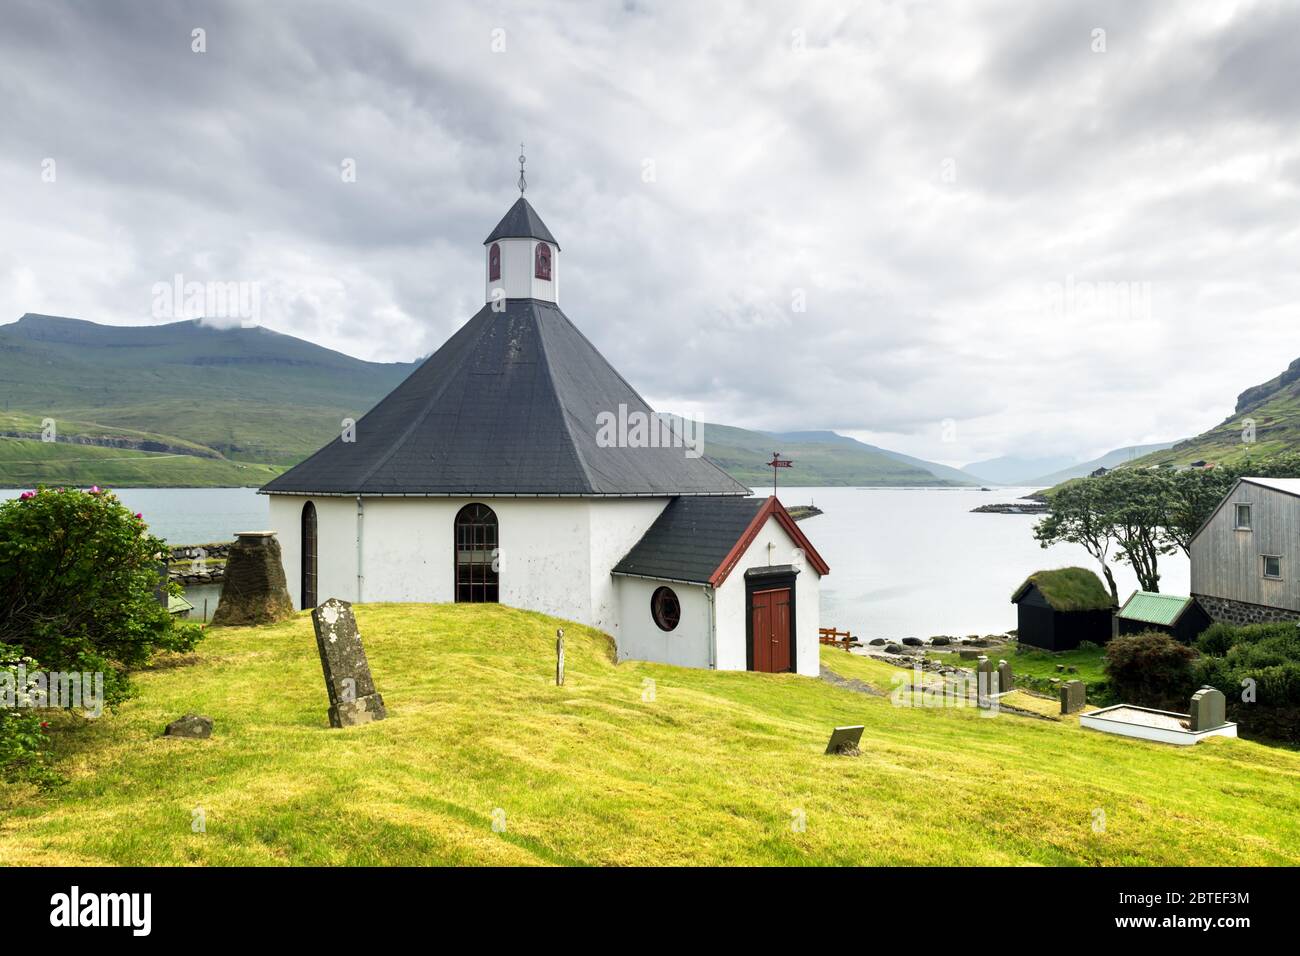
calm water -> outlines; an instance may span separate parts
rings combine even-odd
[[[116,495],[131,511],[142,513],[152,532],[173,544],[195,544],[235,540],[236,532],[266,529],[269,518],[268,498],[249,488],[183,489],[114,489]],[[0,499],[17,497],[22,490],[0,490]]]
[[[800,523],[832,571],[822,582],[822,622],[867,638],[996,633],[1016,627],[1015,609],[1009,595],[1033,570],[1077,564],[1098,571],[1095,562],[1079,546],[1060,545],[1044,551],[1031,536],[1036,516],[969,513],[980,504],[1013,501],[1034,489],[1003,489],[987,493],[972,489],[904,489],[782,488],[781,500],[788,505],[814,503],[826,513]],[[1186,594],[1190,584],[1190,564],[1180,553],[1161,559],[1161,591]],[[1122,601],[1138,585],[1127,565],[1113,568]]]
[[[1036,516],[969,513],[976,505],[1015,500],[1032,489],[1006,489],[990,492],[962,489],[781,488],[781,499],[788,505],[814,503],[826,513],[800,523],[832,570],[822,585],[822,622],[867,638],[1001,632],[1015,626],[1015,607],[1008,601],[1013,590],[1034,570],[1076,564],[1094,569],[1094,563],[1081,548],[1063,545],[1043,551],[1030,534]],[[128,508],[142,512],[156,534],[175,544],[233,540],[236,532],[267,527],[268,500],[251,489],[125,489],[117,493]],[[1162,591],[1185,594],[1189,586],[1189,564],[1180,554],[1161,559]],[[1136,579],[1126,565],[1114,568],[1122,599],[1136,588]],[[0,491],[0,498],[15,497],[20,491]]]

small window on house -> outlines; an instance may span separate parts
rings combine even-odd
[[[538,279],[547,280],[551,280],[551,252],[548,244],[544,242],[537,243],[535,254],[535,277]]]
[[[489,251],[489,281],[496,281],[500,279],[501,275],[501,254],[499,244],[493,243]]]
[[[1265,578],[1270,578],[1279,579],[1282,577],[1281,564],[1281,556],[1275,556],[1265,555],[1263,558],[1263,573]]]
[[[654,592],[651,599],[651,608],[652,616],[657,626],[664,631],[672,631],[677,627],[681,615],[679,602],[676,593],[669,587],[659,587]]]
[[[1251,504],[1235,504],[1235,528],[1238,530],[1251,530]]]

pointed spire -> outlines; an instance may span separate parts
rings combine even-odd
[[[520,174],[518,184],[520,191],[522,197],[526,189],[527,184],[526,182],[524,168],[526,160],[524,153],[524,145],[521,141],[521,152],[519,157],[520,169]]]

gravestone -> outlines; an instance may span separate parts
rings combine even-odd
[[[1204,685],[1201,689],[1194,693],[1191,700],[1188,729],[1192,731],[1203,731],[1215,729],[1226,723],[1226,701],[1223,693],[1208,685]]]
[[[825,752],[828,755],[836,755],[857,756],[860,752],[859,745],[865,725],[852,725],[834,728]]]
[[[976,670],[976,675],[978,696],[982,699],[988,695],[997,692],[994,666],[988,657],[981,655],[978,659]]]
[[[348,727],[384,719],[386,711],[381,694],[376,691],[350,602],[332,597],[311,612],[330,705],[328,714],[331,727]]]
[[[211,626],[259,625],[283,620],[293,616],[294,610],[287,588],[279,544],[273,531],[238,532],[237,541],[229,548],[220,600],[211,622]]]
[[[556,670],[556,685],[561,687],[564,683],[565,675],[564,632],[562,628],[557,629],[556,653],[557,657]]]
[[[1060,702],[1061,708],[1059,712],[1063,715],[1075,713],[1081,711],[1086,703],[1086,689],[1083,681],[1075,679],[1064,683],[1059,686]]]
[[[1014,685],[1014,678],[1011,665],[1005,660],[999,660],[997,671],[998,673],[998,691],[1004,693],[1013,689]]]

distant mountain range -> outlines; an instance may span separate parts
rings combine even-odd
[[[988,483],[1029,486],[1051,486],[1070,479],[1085,476],[1102,467],[1109,469],[1152,452],[1169,448],[1175,443],[1167,442],[1117,448],[1091,460],[1082,461],[1066,456],[1053,456],[1038,458],[1007,456],[966,465],[963,471]]]
[[[29,314],[0,330],[0,486],[29,487],[37,483],[131,486],[206,486],[259,485],[316,450],[339,432],[343,417],[357,419],[415,369],[416,363],[369,363],[266,328],[217,329],[191,320],[156,326],[108,326],[71,318]],[[768,433],[706,423],[703,450],[742,482],[759,489],[770,484],[772,471],[764,466],[776,449],[796,462],[780,479],[789,485],[940,486],[979,484],[979,480],[961,471],[873,446],[827,431]]]

